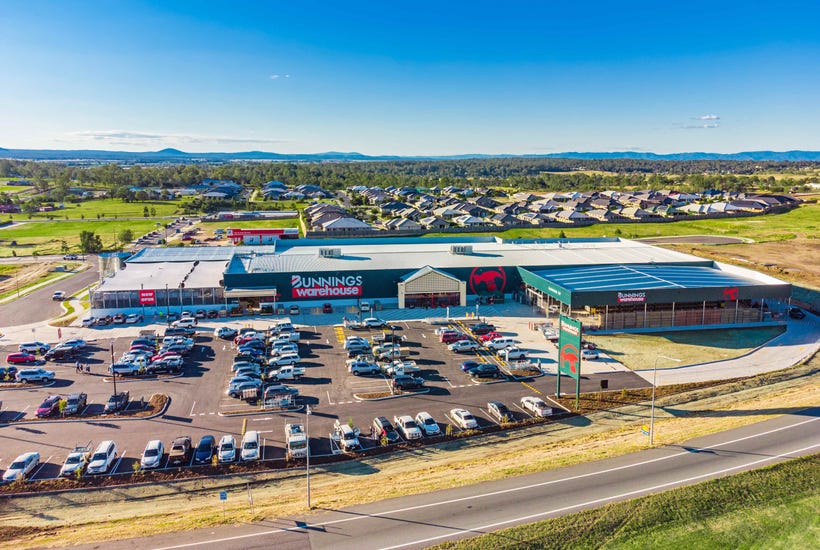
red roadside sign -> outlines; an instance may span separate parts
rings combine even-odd
[[[139,293],[140,305],[155,305],[156,301],[155,290],[140,290]]]

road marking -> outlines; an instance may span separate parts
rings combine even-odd
[[[203,416],[207,414],[205,412],[204,411],[203,413],[199,413],[199,416]]]
[[[190,411],[189,416],[195,416],[194,413],[194,408],[196,404],[196,402],[195,400],[192,404],[191,410]]]
[[[377,517],[387,517],[399,513],[451,504],[529,489],[536,488],[631,468],[643,466],[681,456],[691,454],[691,450],[651,459],[640,462],[558,479],[525,486],[499,490],[477,495],[473,495],[386,511],[379,514],[359,515],[313,524],[305,524],[299,527],[285,528],[223,538],[182,544],[155,549],[156,550],[171,550],[203,545],[203,544],[224,542],[274,534],[282,532],[301,532],[307,529],[322,527]],[[797,427],[819,420],[820,418],[813,418],[804,421],[729,441],[717,443],[713,445],[699,448],[699,450],[707,450],[719,447]],[[779,455],[775,457],[766,457],[757,461],[732,468],[735,469],[765,461],[783,457],[804,450],[800,449]],[[541,514],[555,513],[561,509],[550,512],[542,512]],[[519,518],[511,521],[520,521],[527,518]],[[404,545],[421,543],[421,540]],[[576,507],[589,505],[585,503]],[[819,445],[814,445],[807,448],[813,448]]]
[[[543,393],[542,392],[531,385],[525,382],[521,381],[521,384],[533,391],[539,395],[543,395]]]
[[[116,473],[117,470],[125,455],[126,450],[124,449],[120,454],[119,458],[116,463],[114,467],[109,471],[112,473]]]
[[[333,405],[337,404],[333,402],[330,396],[329,391],[330,390],[326,390],[326,392],[328,400],[328,404]]]
[[[53,456],[54,455],[50,455],[47,459],[40,463],[40,466],[28,477],[32,479],[35,478],[40,471],[50,460]]]
[[[551,402],[556,406],[561,409],[569,412],[569,409],[568,409],[553,399],[546,395],[543,395],[543,398]]]
[[[264,418],[259,418],[251,419],[251,421],[257,421],[255,422],[262,421],[268,421],[272,420],[272,417],[262,417]]]
[[[530,418],[534,418],[534,415],[525,409],[520,406],[516,403],[513,403],[514,406],[523,412]]]

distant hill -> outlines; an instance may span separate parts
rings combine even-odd
[[[410,160],[451,160],[497,158],[556,158],[579,159],[626,159],[658,161],[715,160],[740,161],[820,161],[820,151],[806,151],[798,150],[781,152],[771,151],[755,151],[726,154],[699,152],[688,152],[668,154],[657,154],[649,152],[566,152],[535,155],[487,154],[470,154],[439,156],[408,156],[392,155],[372,156],[354,152],[326,152],[320,153],[286,154],[258,151],[228,153],[222,152],[190,153],[171,148],[153,152],[140,152],[93,150],[49,150],[0,148],[0,158],[30,160],[122,162],[127,163],[199,162],[264,161],[317,162],[322,161],[377,161]]]

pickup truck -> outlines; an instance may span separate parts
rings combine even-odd
[[[415,361],[407,360],[402,361],[394,361],[382,364],[382,371],[389,376],[394,376],[420,372],[420,370]]]
[[[183,465],[187,464],[191,456],[192,444],[191,436],[181,436],[174,439],[169,454],[168,464],[174,466]]]
[[[266,373],[266,379],[272,381],[292,380],[297,381],[305,374],[305,367],[289,366],[284,366],[276,370],[271,370]]]
[[[285,431],[287,455],[289,459],[298,458],[305,458],[308,453],[308,442],[304,428],[302,424],[294,423],[285,425]]]
[[[378,345],[386,343],[401,343],[407,338],[403,335],[395,334],[396,333],[383,332],[383,333],[372,336],[372,341],[374,345]]]

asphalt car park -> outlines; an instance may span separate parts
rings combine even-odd
[[[284,429],[285,423],[306,423],[305,406],[311,406],[310,445],[313,456],[340,452],[332,437],[335,421],[350,422],[361,431],[359,441],[363,450],[381,444],[377,434],[370,435],[371,422],[377,416],[417,415],[421,410],[430,413],[444,431],[452,408],[463,408],[474,414],[480,429],[500,423],[487,410],[488,401],[504,402],[515,421],[533,416],[519,406],[521,397],[535,394],[554,407],[560,407],[549,399],[555,388],[554,376],[517,379],[507,373],[499,356],[481,348],[478,352],[458,353],[449,350],[433,331],[438,327],[422,322],[399,322],[392,332],[405,337],[400,343],[403,359],[414,362],[419,370],[411,373],[424,379],[425,393],[410,392],[382,400],[363,399],[367,394],[390,395],[390,379],[385,375],[352,375],[347,368],[348,353],[342,348],[346,337],[355,335],[370,338],[383,333],[383,328],[353,330],[338,326],[300,327],[299,354],[306,374],[299,380],[284,382],[300,391],[293,410],[272,411],[224,394],[236,349],[232,341],[215,338],[213,332],[220,323],[202,320],[197,328],[195,346],[187,358],[182,374],[116,378],[118,391],[129,390],[132,400],[148,400],[155,392],[170,396],[169,408],[158,417],[132,420],[112,415],[98,415],[113,390],[114,378],[107,374],[109,364],[128,350],[132,338],[107,338],[102,330],[97,340],[90,342],[79,361],[90,365],[91,374],[77,373],[73,362],[49,362],[45,368],[56,371],[57,379],[50,387],[33,386],[4,393],[0,422],[0,439],[5,443],[0,455],[0,469],[25,451],[39,451],[42,463],[31,479],[55,478],[65,458],[79,442],[116,441],[120,451],[110,474],[131,473],[148,440],[161,439],[168,448],[175,437],[188,434],[195,444],[203,435],[212,434],[218,441],[223,434],[231,434],[240,442],[243,422],[247,420],[247,429],[260,431],[261,459],[284,459],[286,446]],[[88,407],[70,422],[57,419],[28,423],[11,421],[28,419],[47,395],[60,394],[64,396],[81,391],[88,394]],[[585,376],[581,384],[582,391],[599,390],[600,378],[608,379],[610,389],[647,386],[644,380],[630,372],[619,381],[620,372]],[[465,359],[499,365],[504,375],[497,379],[474,379],[460,369]],[[270,322],[254,321],[257,330],[265,330]],[[552,345],[542,339],[535,343],[546,351]],[[564,392],[571,391],[571,381],[566,379]],[[167,455],[160,466],[167,467]]]

